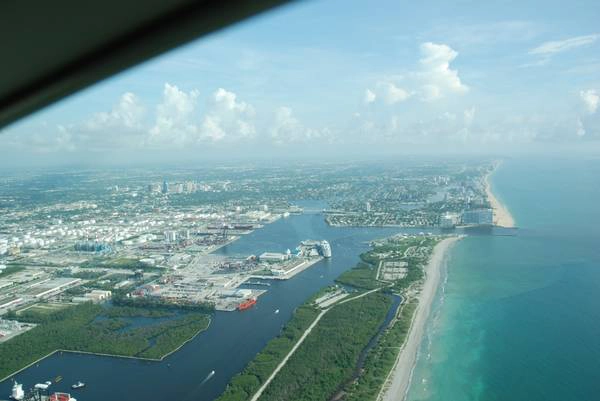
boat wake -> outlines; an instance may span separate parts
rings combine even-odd
[[[200,384],[200,386],[204,384],[210,380],[215,374],[215,372],[214,370],[210,372],[207,376]]]

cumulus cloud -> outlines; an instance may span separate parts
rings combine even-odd
[[[457,52],[447,45],[443,44],[438,44],[430,42],[426,42],[421,45],[420,49],[422,57],[419,61],[421,70],[419,75],[424,82],[422,88],[424,100],[429,101],[441,98],[446,93],[464,94],[469,90],[468,86],[462,83],[457,71],[450,68],[450,63],[458,56]]]
[[[92,130],[129,129],[140,129],[142,125],[142,120],[145,111],[138,97],[134,94],[130,92],[125,92],[119,99],[117,103],[110,112],[99,112],[93,115],[89,120],[84,123],[85,127]]]
[[[600,34],[593,34],[589,35],[579,36],[562,40],[545,42],[529,51],[529,54],[534,55],[548,56],[570,50],[579,47],[590,45],[597,41],[600,36]]]
[[[43,134],[33,132],[26,135],[23,143],[37,153],[50,153],[62,151],[72,152],[78,150],[96,151],[110,149],[117,147],[126,147],[138,144],[145,134],[144,121],[145,110],[137,96],[129,91],[121,95],[110,111],[97,112],[81,122],[58,124],[54,127],[47,127],[42,128]]]
[[[249,138],[255,136],[256,130],[253,122],[254,110],[252,106],[242,101],[239,101],[235,93],[219,88],[213,95],[209,103],[208,109],[200,131],[201,135],[200,139],[208,139],[212,141],[219,141],[225,139],[232,139]]]
[[[392,83],[382,83],[383,91],[383,97],[387,104],[394,104],[406,100],[411,95],[407,91],[399,87]]]
[[[374,103],[377,99],[381,99],[386,105],[393,105],[406,100],[412,95],[407,91],[392,82],[377,82],[375,89],[371,90],[369,88],[365,90],[364,99],[364,104],[369,104]]]
[[[586,110],[589,114],[593,114],[597,111],[600,99],[599,94],[593,89],[584,90],[580,91],[580,97]]]
[[[204,116],[198,112],[197,101],[199,94],[198,90],[187,92],[180,90],[177,86],[166,83],[163,92],[163,98],[156,110],[156,122],[150,130],[150,143],[156,143],[182,146],[199,142],[213,142],[251,137],[255,134],[255,128],[252,120],[254,113],[252,106],[238,99],[236,94],[221,88],[217,89],[208,100]]]
[[[376,99],[377,96],[376,95],[374,92],[367,88],[365,91],[364,96],[364,103],[367,104],[373,103]]]
[[[289,107],[280,107],[276,110],[273,124],[270,131],[272,140],[277,144],[296,143],[302,143],[324,138],[331,139],[329,130],[325,129],[319,129],[308,128],[295,117],[291,108]]]
[[[150,130],[150,142],[168,142],[172,144],[182,145],[197,135],[198,128],[193,119],[199,92],[194,90],[189,92],[182,91],[176,86],[165,82],[163,89],[163,94],[161,102],[156,106],[156,119],[154,125]]]

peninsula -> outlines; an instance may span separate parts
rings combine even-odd
[[[408,386],[418,347],[421,341],[428,315],[439,284],[446,252],[460,237],[398,235],[373,242],[371,250],[361,255],[361,262],[354,268],[345,272],[336,280],[339,285],[327,288],[314,296],[298,309],[279,337],[271,341],[242,372],[233,378],[218,401],[242,400],[319,399],[358,401],[403,398]]]
[[[437,244],[425,268],[425,279],[420,291],[416,291],[415,296],[418,300],[417,306],[413,317],[408,335],[398,355],[394,367],[390,372],[382,389],[378,398],[387,401],[391,401],[404,400],[409,387],[414,365],[416,362],[417,352],[422,340],[428,316],[439,285],[442,274],[442,269],[446,255],[451,246],[458,241],[461,237],[451,237],[443,240]]]

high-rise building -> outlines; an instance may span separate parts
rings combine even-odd
[[[165,241],[168,242],[176,242],[177,240],[177,232],[175,231],[169,230],[171,231],[165,231],[164,233]]]
[[[185,192],[192,193],[196,191],[196,183],[192,181],[189,181],[185,183]]]
[[[169,185],[167,181],[165,179],[163,182],[162,188],[162,192],[163,194],[167,194],[169,191]]]
[[[440,227],[443,228],[451,228],[455,227],[459,220],[457,215],[453,213],[446,213],[440,217]]]
[[[462,223],[466,225],[493,225],[493,209],[474,209],[472,210],[468,210],[463,212],[462,217]]]

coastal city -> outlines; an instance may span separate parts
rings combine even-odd
[[[0,401],[461,401],[600,401],[600,88],[600,1],[440,1],[290,0],[56,1],[0,1],[2,57],[0,80]]]
[[[393,288],[403,305],[422,291],[414,283],[422,276],[411,274],[413,269],[423,269],[435,244],[444,238],[457,239],[469,229],[511,228],[515,224],[492,193],[488,179],[498,162],[465,164],[364,165],[314,166],[304,169],[226,168],[204,171],[201,178],[194,170],[181,170],[164,177],[155,172],[59,172],[5,177],[0,184],[0,355],[5,363],[0,370],[3,380],[18,377],[17,372],[60,350],[132,357],[160,361],[209,327],[213,313],[242,313],[261,304],[261,299],[276,283],[288,280],[323,261],[337,258],[327,237],[303,238],[292,244],[281,237],[281,246],[260,245],[245,253],[227,253],[230,246],[276,223],[286,225],[299,216],[315,215],[331,228],[372,227],[382,229],[411,229],[414,233],[372,243],[378,262],[367,262],[377,268],[375,273],[349,270],[350,278],[339,277],[338,285],[321,294],[309,308],[323,312],[378,289]],[[49,400],[73,399],[69,393],[51,392],[56,379],[25,384],[14,381],[11,397],[16,400],[28,400],[37,395]],[[52,334],[57,337],[36,345],[37,338],[61,322],[66,322]],[[149,327],[135,327],[134,319],[165,317]],[[272,379],[258,378],[262,385],[255,394],[245,391],[247,398],[258,399]],[[82,339],[90,332],[103,333],[93,345]],[[223,395],[223,400],[242,399],[228,396],[236,391],[234,386]],[[34,341],[34,345],[23,349],[18,341]],[[131,344],[119,347],[110,344],[127,339]],[[73,383],[73,392],[83,387],[84,382]],[[418,245],[404,247],[413,240]],[[61,339],[63,330],[70,332]]]

